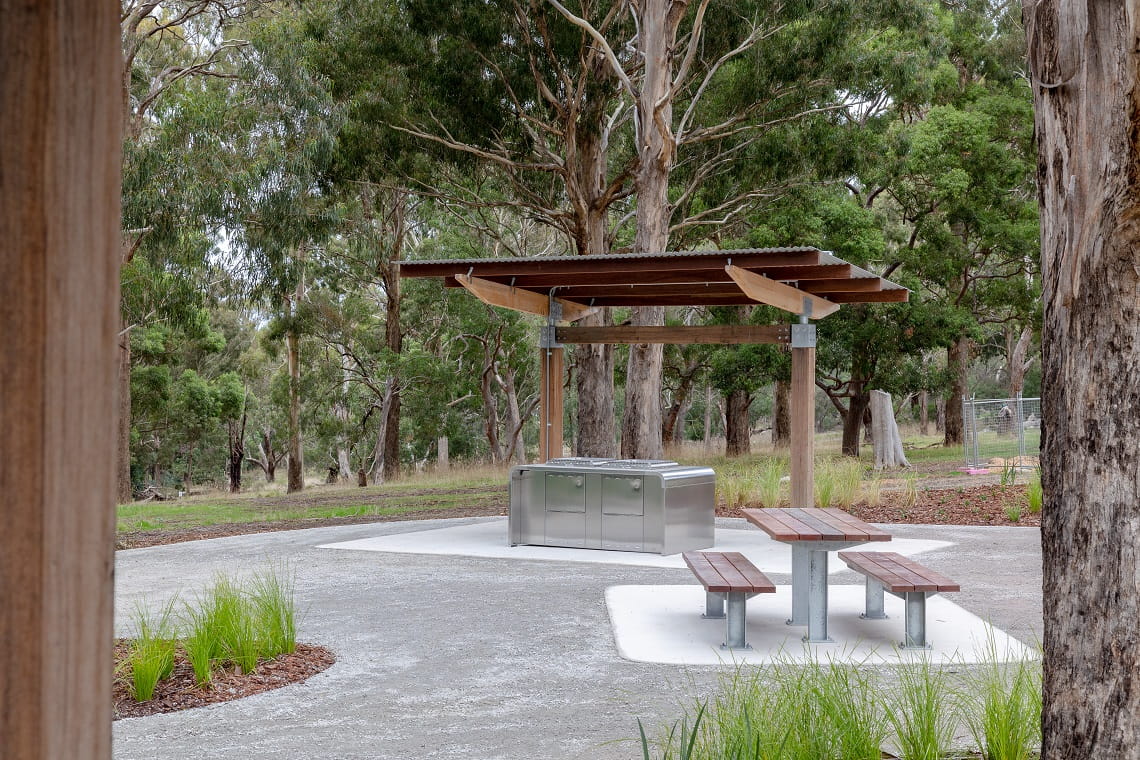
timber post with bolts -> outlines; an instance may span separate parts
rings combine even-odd
[[[563,455],[563,416],[564,402],[563,385],[564,363],[564,349],[555,337],[555,328],[562,315],[562,305],[551,294],[549,301],[546,325],[541,328],[539,344],[540,352],[540,409],[539,460],[544,462]]]
[[[803,315],[799,324],[791,325],[791,355],[792,370],[791,393],[791,457],[790,468],[791,506],[797,508],[809,508],[814,506],[814,458],[816,327],[808,322],[808,317]]]

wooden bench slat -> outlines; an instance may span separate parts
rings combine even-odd
[[[875,526],[865,527],[869,524],[837,508],[827,508],[823,510],[832,520],[845,524],[851,532],[861,538],[865,537],[868,542],[875,541],[890,541],[892,538],[891,534]]]
[[[774,593],[776,589],[774,584],[741,553],[725,553],[685,552],[683,558],[688,566],[708,592]]]
[[[960,585],[948,577],[922,565],[911,559],[904,556],[900,556],[897,561],[901,565],[907,567],[913,571],[924,576],[927,582],[936,585],[938,591],[960,591]]]
[[[752,587],[754,593],[774,593],[776,588],[773,582],[749,560],[742,554],[735,552],[723,554],[726,561],[730,562]]]
[[[924,576],[902,565],[897,562],[898,555],[891,557],[875,557],[873,553],[867,553],[873,555],[869,558],[870,562],[888,572],[893,576],[902,579],[901,587],[891,587],[890,590],[904,592],[916,592],[921,591],[928,592],[937,591],[937,585],[929,583]]]
[[[881,565],[865,552],[840,552],[838,556],[851,568],[865,575],[869,575],[882,583],[886,587],[893,591],[899,591],[910,590],[910,585],[905,579],[891,572],[889,568]]]
[[[960,585],[945,576],[901,555],[891,552],[840,552],[838,557],[853,569],[878,580],[891,592],[927,592],[960,591]]]

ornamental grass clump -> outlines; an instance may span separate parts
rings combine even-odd
[[[863,467],[858,460],[845,459],[832,464],[832,474],[835,482],[833,500],[833,504],[841,508],[847,508],[855,504],[859,497],[863,471]]]
[[[814,662],[803,664],[786,659],[767,669],[738,668],[723,680],[716,694],[707,701],[701,701],[658,740],[660,760],[819,760],[826,757],[847,760],[879,760],[887,724],[874,684],[863,667]],[[643,758],[651,758],[650,743],[638,721]]]
[[[294,598],[294,579],[285,567],[273,566],[267,570],[256,574],[250,583],[249,596],[261,645],[261,656],[271,659],[281,654],[291,654],[296,648],[296,616]]]
[[[756,498],[762,507],[774,508],[779,506],[783,495],[783,488],[784,468],[779,461],[773,459],[768,461],[765,467],[757,473],[755,485]]]
[[[1028,760],[1035,757],[1040,746],[1041,694],[1040,660],[1022,657],[1004,663],[997,650],[992,634],[980,670],[969,678],[964,696],[966,720],[985,760]]]
[[[888,714],[901,760],[941,760],[949,754],[957,721],[951,686],[945,670],[933,668],[928,660],[917,661],[900,665],[900,684]]]
[[[1032,514],[1037,514],[1041,512],[1043,501],[1043,491],[1041,481],[1040,471],[1038,469],[1030,478],[1027,484],[1026,496],[1028,511]]]
[[[173,599],[154,618],[141,603],[137,605],[134,617],[136,635],[129,648],[127,663],[130,675],[130,693],[136,701],[143,702],[151,700],[159,681],[169,676],[173,670],[176,645],[172,616]]]

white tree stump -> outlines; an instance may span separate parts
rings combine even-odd
[[[872,418],[873,446],[876,470],[910,467],[903,451],[901,440],[893,410],[891,394],[873,389],[870,393],[870,407]]]

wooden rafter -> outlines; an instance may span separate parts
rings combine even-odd
[[[753,300],[770,305],[795,314],[807,316],[814,319],[826,317],[839,309],[839,305],[820,297],[733,265],[729,263],[724,269],[738,285],[743,293]]]
[[[481,300],[488,304],[542,316],[549,316],[549,296],[521,288],[513,287],[484,279],[461,274],[456,276],[456,280],[465,288]],[[564,299],[553,299],[562,306],[562,321],[573,322],[597,312],[597,308],[590,307]]]

